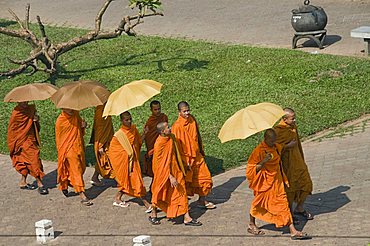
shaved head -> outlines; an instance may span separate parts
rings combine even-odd
[[[271,129],[267,129],[264,134],[264,141],[269,147],[273,147],[276,141],[276,133],[273,129],[269,128]]]
[[[188,103],[186,101],[182,101],[178,103],[178,109],[180,112],[181,108],[186,107],[190,108],[188,107],[190,107]]]
[[[287,107],[283,109],[285,113],[286,114],[282,117],[286,118],[287,115],[291,115],[295,113],[296,112],[292,109],[288,107]]]
[[[162,133],[162,132],[166,127],[168,125],[167,122],[161,122],[157,124],[157,131],[158,133]]]
[[[122,120],[124,116],[129,117],[131,117],[131,114],[127,111],[124,112],[120,114],[120,119]]]

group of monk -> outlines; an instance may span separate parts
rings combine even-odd
[[[196,206],[202,209],[213,209],[217,206],[206,199],[212,188],[212,178],[206,163],[204,149],[198,123],[194,116],[190,114],[190,106],[185,100],[178,103],[178,117],[171,127],[165,114],[161,112],[161,105],[159,101],[151,101],[150,106],[151,114],[140,134],[133,122],[131,114],[127,111],[120,114],[121,128],[114,132],[111,116],[102,118],[104,105],[96,106],[91,140],[93,144],[97,163],[90,182],[95,186],[105,185],[99,177],[116,180],[118,190],[113,200],[113,206],[123,208],[127,207],[131,204],[124,199],[124,195],[141,199],[146,209],[145,213],[150,213],[149,220],[152,225],[160,224],[157,214],[159,209],[166,213],[167,218],[184,217],[183,221],[184,225],[201,226],[201,222],[191,217],[189,211],[188,197],[199,195]],[[298,215],[308,220],[314,219],[312,214],[303,208],[306,197],[312,193],[312,183],[304,157],[295,121],[295,112],[289,108],[284,108],[285,114],[278,125],[265,131],[264,139],[253,151],[248,160],[246,174],[249,186],[255,192],[250,211],[250,220],[247,231],[255,235],[265,234],[256,225],[255,218],[274,224],[278,227],[288,226],[292,239],[307,239],[308,235],[295,229]],[[12,112],[8,129],[8,145],[13,166],[21,175],[20,188],[30,190],[37,189],[40,194],[45,195],[49,192],[42,182],[44,175],[42,162],[39,157],[40,150],[39,119],[35,107],[27,102],[19,102]],[[82,204],[88,206],[93,205],[92,201],[86,196],[83,175],[85,171],[84,135],[87,124],[80,116],[78,111],[70,109],[63,109],[55,124],[56,145],[58,153],[58,170],[57,181],[59,188],[66,197],[71,196],[68,187],[73,187],[75,193],[79,194]],[[142,173],[153,178],[149,188],[151,199],[147,198],[147,191],[144,185]],[[143,162],[143,173],[140,166],[140,152],[143,141],[147,147]],[[36,179],[37,186],[27,183],[28,173]]]

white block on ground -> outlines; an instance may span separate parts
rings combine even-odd
[[[151,246],[151,240],[150,236],[146,235],[141,235],[139,236],[138,236],[134,238],[133,239],[133,244],[134,242],[133,246]]]
[[[41,243],[45,243],[53,239],[54,239],[54,231],[52,225],[52,221],[50,220],[45,219],[43,220],[42,220],[35,222],[37,242]]]

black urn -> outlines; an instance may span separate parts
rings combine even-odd
[[[299,9],[293,9],[292,12],[293,16],[292,14],[291,22],[292,26],[296,32],[308,32],[313,31],[324,30],[325,27],[327,23],[327,16],[323,8],[316,6],[310,5],[310,1],[309,0],[305,0],[304,5],[299,7]]]

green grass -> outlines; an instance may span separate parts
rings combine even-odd
[[[289,106],[296,110],[301,135],[306,136],[370,112],[370,59],[365,59],[324,55],[314,55],[296,50],[257,48],[239,45],[216,44],[207,42],[155,37],[131,37],[123,36],[117,39],[92,42],[60,56],[61,74],[56,83],[59,87],[72,80],[83,79],[91,79],[100,81],[113,91],[129,81],[141,79],[153,79],[164,84],[161,95],[154,97],[162,102],[162,108],[172,123],[177,117],[176,104],[182,100],[187,100],[200,125],[210,169],[214,174],[239,165],[240,160],[245,160],[260,139],[261,135],[253,136],[245,140],[233,141],[221,144],[217,136],[222,124],[235,112],[249,105],[266,101],[278,104],[284,107]],[[54,136],[54,124],[59,112],[49,100],[36,102],[42,125],[41,136],[43,143],[41,154],[42,159],[57,160]],[[0,35],[0,71],[14,66],[7,62],[6,57],[22,59],[31,51],[24,41]],[[32,76],[21,75],[12,79],[0,78],[0,98],[4,97],[13,87],[28,83],[44,81],[48,78],[40,72]],[[0,115],[1,124],[0,129],[0,153],[7,153],[6,138],[7,124],[11,111],[15,104],[1,102]],[[45,27],[53,42],[66,40],[86,31],[67,28]],[[133,119],[140,130],[150,113],[148,101],[144,106],[132,110]],[[92,125],[93,109],[82,110],[81,115]],[[116,116],[114,122],[116,130],[119,123]],[[87,130],[86,143],[92,129]]]

